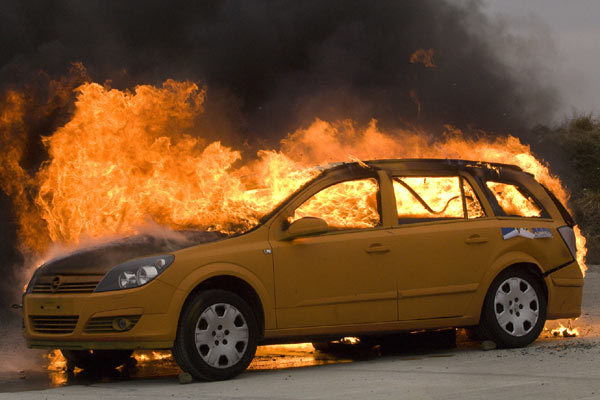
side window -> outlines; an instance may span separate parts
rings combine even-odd
[[[467,217],[470,219],[485,217],[485,213],[473,189],[469,183],[466,179],[462,179],[463,185],[463,189],[465,197],[465,202],[467,213]]]
[[[376,178],[363,179],[343,182],[327,187],[310,198],[295,210],[294,215],[287,220],[291,223],[301,218],[310,216],[324,219],[328,224],[330,228],[334,230],[368,228],[377,226],[380,221],[377,202],[378,184]]]
[[[492,181],[487,181],[486,184],[494,195],[499,205],[507,216],[536,217],[541,217],[543,210],[528,193],[528,192],[521,187],[515,184]]]
[[[452,177],[393,177],[393,184],[399,220],[400,223],[421,222],[422,220],[437,219],[464,218],[464,211],[460,186],[459,177],[456,176]]]

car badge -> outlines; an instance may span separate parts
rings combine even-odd
[[[60,276],[57,276],[52,280],[51,285],[51,290],[53,293],[57,291],[60,287],[61,283],[61,279]]]

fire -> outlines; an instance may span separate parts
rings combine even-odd
[[[138,363],[143,363],[151,361],[158,361],[172,358],[172,355],[170,351],[152,351],[148,352],[135,352],[133,356]]]
[[[542,210],[537,205],[523,196],[514,185],[512,185],[496,182],[489,182],[488,180],[487,185],[493,193],[495,193],[499,201],[499,205],[510,215],[522,215],[528,217],[540,217]]]
[[[299,168],[291,161],[274,152],[262,151],[255,165],[234,169],[233,164],[240,159],[240,152],[226,147],[219,142],[207,144],[201,139],[186,133],[202,110],[204,92],[193,83],[166,81],[161,89],[145,85],[136,87],[135,93],[107,89],[97,84],[87,84],[80,87],[75,114],[69,123],[44,140],[52,159],[38,174],[39,193],[35,201],[48,227],[48,237],[51,242],[77,243],[84,236],[98,237],[103,235],[132,232],[149,218],[160,224],[175,228],[204,228],[228,231],[246,229],[254,225],[271,207],[312,176],[310,171]],[[256,187],[256,182],[263,182],[267,187]]]
[[[364,228],[376,226],[379,221],[376,196],[377,190],[377,183],[375,179],[366,179],[355,181],[345,182],[326,188],[296,210],[294,218],[290,222],[306,216],[311,216],[320,215],[333,228]],[[367,210],[366,214],[363,210]]]
[[[430,48],[431,49],[419,49],[412,53],[410,57],[410,62],[413,64],[418,63],[422,63],[425,67],[429,68],[433,68],[437,67],[433,60],[434,53],[434,49]]]
[[[75,246],[85,239],[135,233],[142,225],[152,222],[174,229],[204,229],[231,232],[245,231],[258,223],[259,219],[319,171],[311,166],[355,159],[363,160],[383,158],[455,158],[514,164],[531,173],[565,204],[568,196],[558,178],[550,174],[547,165],[535,158],[528,147],[512,136],[468,138],[455,128],[448,126],[442,139],[434,140],[425,132],[417,130],[380,131],[375,120],[363,127],[350,120],[328,122],[317,119],[285,137],[278,148],[259,150],[253,160],[243,160],[241,151],[217,141],[211,143],[203,139],[208,133],[199,131],[197,121],[202,115],[206,91],[193,83],[168,80],[161,86],[139,85],[132,91],[111,89],[95,83],[86,83],[77,88],[74,112],[70,121],[42,140],[50,157],[34,175],[29,175],[19,163],[25,143],[11,142],[7,132],[22,129],[23,97],[16,92],[6,93],[0,112],[0,138],[7,154],[0,162],[0,185],[14,200],[20,227],[21,242],[34,252],[43,253],[53,244]],[[338,210],[320,210],[337,226],[372,224],[376,218],[374,199],[367,196],[362,204],[346,204],[339,190],[328,194],[335,197]],[[584,271],[585,239],[576,228],[579,249],[578,260]],[[340,189],[372,191],[373,186],[367,179]],[[462,206],[448,197],[441,203],[448,202],[447,212],[462,213]],[[366,220],[357,221],[354,206],[373,211]],[[431,182],[412,182],[416,189]],[[317,200],[311,211],[327,203]],[[414,53],[434,55],[432,51]]]
[[[67,368],[67,361],[59,350],[53,350],[44,356],[49,362],[47,368],[47,370],[55,372],[64,372]]]
[[[561,323],[559,327],[551,330],[550,332],[553,336],[558,337],[575,337],[580,335],[578,328],[566,327]]]

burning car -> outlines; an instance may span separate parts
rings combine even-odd
[[[456,160],[410,159],[343,163],[326,168],[243,234],[225,238],[217,234],[190,243],[211,242],[180,247],[167,241],[138,247],[135,241],[108,252],[103,248],[47,262],[35,272],[24,294],[25,337],[30,348],[60,349],[68,360],[81,367],[105,364],[113,367],[124,362],[134,349],[171,349],[177,364],[195,378],[206,380],[228,379],[246,370],[258,345],[326,340],[349,336],[375,339],[400,332],[451,327],[477,328],[479,334],[496,342],[501,347],[522,347],[536,340],[547,319],[579,317],[584,276],[577,261],[573,219],[553,194],[530,175],[513,165]]]

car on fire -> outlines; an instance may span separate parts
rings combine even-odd
[[[247,232],[227,238],[217,234],[206,243],[180,248],[167,241],[122,243],[112,248],[101,247],[47,262],[35,272],[24,294],[25,337],[30,348],[60,349],[70,362],[83,368],[102,365],[113,367],[126,361],[134,349],[170,349],[178,365],[198,380],[220,380],[234,377],[248,368],[258,345],[308,341],[321,342],[352,336],[374,344],[380,339],[401,338],[400,332],[465,327],[503,347],[523,347],[537,339],[547,319],[572,318],[580,315],[584,274],[577,263],[573,219],[555,196],[528,173],[513,165],[456,160],[407,159],[344,163],[327,168],[295,192]]]

